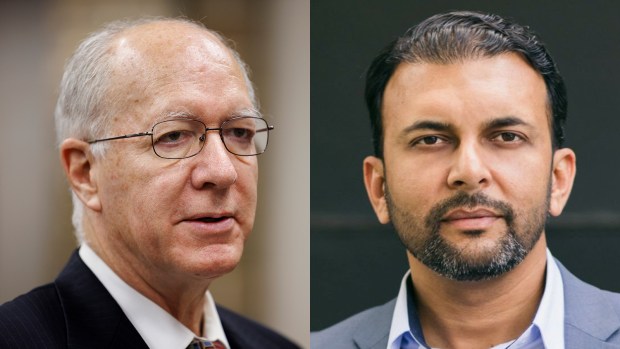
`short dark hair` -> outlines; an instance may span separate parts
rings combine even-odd
[[[367,72],[366,79],[365,97],[370,116],[373,135],[374,152],[377,157],[383,158],[383,129],[381,112],[384,92],[388,82],[399,64],[404,63],[425,63],[448,64],[484,57],[492,57],[500,54],[513,52],[520,55],[543,77],[547,91],[550,114],[550,123],[552,130],[552,143],[554,148],[562,148],[564,140],[564,129],[567,113],[566,87],[552,58],[536,34],[528,27],[514,23],[497,15],[468,11],[460,11],[434,15],[411,28],[381,51],[372,63]]]

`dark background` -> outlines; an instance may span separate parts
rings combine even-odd
[[[620,21],[618,17],[620,2],[606,1],[441,1],[311,0],[311,330],[318,330],[371,306],[384,303],[397,295],[401,278],[408,267],[404,249],[391,227],[378,224],[367,198],[362,179],[362,159],[372,153],[369,120],[363,101],[364,71],[378,51],[408,28],[435,13],[453,10],[478,10],[496,13],[533,28],[539,34],[554,58],[568,86],[569,110],[566,145],[577,153],[577,177],[570,200],[562,216],[549,221],[547,228],[548,243],[553,254],[578,277],[601,288],[620,291],[620,278],[617,271],[620,260],[620,201],[616,199],[620,190],[620,177],[618,133],[620,129],[619,96],[620,67]]]

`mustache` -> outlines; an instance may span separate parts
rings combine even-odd
[[[473,209],[479,207],[491,208],[501,214],[505,220],[507,225],[510,226],[514,220],[515,213],[513,208],[508,203],[490,198],[489,196],[481,192],[470,194],[463,192],[458,192],[457,194],[440,202],[433,207],[425,220],[426,226],[432,228],[436,231],[443,217],[450,211],[459,208],[464,208]]]

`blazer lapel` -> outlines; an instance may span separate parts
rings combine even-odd
[[[620,345],[605,343],[609,338],[620,329],[620,319],[615,311],[615,307],[611,300],[607,297],[607,292],[585,283],[570,273],[560,262],[556,261],[559,267],[561,273],[564,286],[565,318],[565,340],[566,348],[620,348]]]
[[[55,283],[63,309],[67,325],[67,340],[69,348],[90,348],[94,349],[105,348],[149,348],[125,315],[120,307],[97,278],[84,263],[75,250],[66,266],[56,280]]]
[[[353,340],[360,349],[386,349],[392,318],[396,301],[393,300],[377,308],[372,315],[372,321],[363,322],[353,335]]]
[[[603,349],[620,349],[620,345],[605,342],[620,329],[620,319],[615,311],[615,307],[607,297],[607,292],[585,283],[574,276],[557,260],[564,286],[565,302],[565,344],[567,349],[581,349],[585,348],[592,349],[598,348]],[[373,311],[373,320],[361,323],[353,338],[359,349],[383,349],[387,348],[387,344],[395,300]]]
[[[235,324],[234,319],[230,317],[218,306],[217,309],[219,317],[227,339],[232,349],[233,348],[253,348],[255,345],[250,337],[248,339],[248,335],[243,333],[239,329]]]

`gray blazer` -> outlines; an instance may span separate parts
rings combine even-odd
[[[604,291],[585,283],[574,276],[562,265],[558,262],[564,286],[565,302],[565,315],[564,328],[566,349],[620,349],[620,294]],[[366,310],[324,330],[311,334],[311,348],[356,349],[386,349],[393,311],[395,306],[395,299],[386,304]]]

